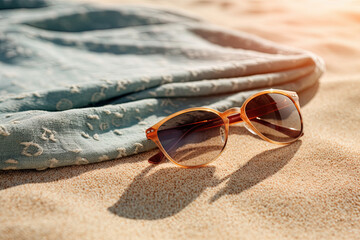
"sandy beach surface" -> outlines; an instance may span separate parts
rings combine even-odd
[[[232,127],[227,149],[219,159],[207,167],[198,169],[182,169],[167,161],[159,165],[149,165],[147,159],[157,151],[152,151],[127,158],[83,166],[67,167],[42,171],[14,171],[0,172],[0,239],[315,239],[358,239],[360,235],[360,36],[360,1],[338,1],[322,0],[316,1],[190,0],[176,1],[154,0],[140,0],[126,1],[105,0],[102,4],[142,4],[185,11],[209,22],[230,28],[251,33],[275,42],[311,51],[325,59],[327,69],[318,86],[302,93],[302,109],[305,125],[305,135],[296,143],[286,146],[277,146],[258,139],[241,127]]]

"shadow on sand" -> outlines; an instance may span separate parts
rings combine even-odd
[[[243,191],[252,187],[275,174],[287,164],[292,158],[301,145],[301,140],[293,144],[265,151],[255,156],[242,166],[238,170],[222,179],[217,179],[214,175],[215,171],[215,167],[206,167],[194,169],[185,169],[177,167],[166,168],[150,173],[151,169],[157,167],[153,165],[147,167],[139,174],[120,197],[120,199],[112,206],[108,208],[109,211],[121,217],[132,219],[144,219],[151,220],[160,219],[172,216],[179,212],[192,202],[208,187],[214,187],[226,180],[228,180],[225,187],[218,192],[210,199],[210,203],[214,202],[222,196],[228,194],[239,194]]]

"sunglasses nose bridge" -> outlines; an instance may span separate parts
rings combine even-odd
[[[223,113],[223,117],[228,117],[235,114],[239,113],[239,115],[241,111],[240,108],[236,107],[235,108],[231,108],[227,110],[224,112]]]
[[[244,120],[241,117],[241,109],[237,107],[226,110],[223,114],[223,118],[227,118],[229,120],[229,124],[233,124],[242,122]]]

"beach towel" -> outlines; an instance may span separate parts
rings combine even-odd
[[[153,149],[156,145],[145,138],[145,130],[163,118],[174,112],[191,107],[207,106],[221,111],[241,105],[246,98],[259,90],[271,88],[292,90],[300,92],[316,84],[324,69],[324,63],[320,58],[310,52],[279,45],[253,35],[216,26],[179,12],[136,6],[99,7],[94,5],[56,2],[11,0],[0,1],[0,169],[42,169],[71,165],[78,165],[117,159]]]

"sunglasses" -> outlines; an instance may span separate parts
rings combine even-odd
[[[248,98],[241,107],[235,107],[222,112],[209,108],[202,107],[186,109],[175,113],[165,118],[145,131],[147,139],[152,140],[159,148],[160,152],[150,158],[149,162],[155,164],[159,163],[165,158],[182,167],[187,168],[201,167],[206,165],[218,158],[226,146],[229,130],[229,125],[231,125],[243,122],[245,126],[251,133],[256,134],[263,139],[269,142],[277,144],[289,144],[295,141],[303,135],[303,125],[298,96],[296,92],[281,90],[270,89],[256,93]]]

